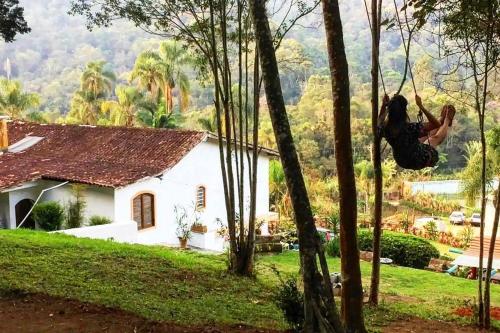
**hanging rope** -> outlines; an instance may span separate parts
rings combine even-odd
[[[415,94],[417,94],[417,91],[412,71],[411,65],[409,59],[409,48],[411,40],[412,31],[409,31],[408,45],[408,49],[407,46],[406,41],[404,35],[401,21],[399,15],[399,13],[397,5],[396,0],[393,0],[394,5],[397,19],[398,26],[400,31],[402,42],[405,50],[406,58],[405,68],[405,72],[402,84],[401,85],[397,92],[397,94],[399,94],[403,86],[404,82],[406,79],[406,74],[407,70],[409,70],[410,76]]]
[[[384,94],[388,94],[387,93],[383,76],[382,70],[380,64],[380,62],[378,62],[378,68],[380,75],[382,85],[384,93]],[[368,8],[366,0],[364,0],[364,4],[367,17],[369,26],[371,31],[373,31],[373,29],[372,25]]]

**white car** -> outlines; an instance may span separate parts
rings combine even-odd
[[[478,213],[473,213],[470,219],[471,226],[472,225],[480,226],[481,224],[481,215]]]
[[[464,224],[466,218],[464,213],[459,211],[455,211],[449,216],[449,220],[451,224]]]

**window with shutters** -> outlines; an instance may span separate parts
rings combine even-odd
[[[139,230],[152,227],[155,225],[155,214],[154,199],[154,195],[149,193],[143,193],[136,196],[133,200],[132,208],[133,212],[133,218],[136,222]]]
[[[203,210],[206,206],[206,188],[203,186],[199,186],[197,187],[196,196],[196,209],[199,210]]]

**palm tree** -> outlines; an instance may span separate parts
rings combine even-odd
[[[13,118],[17,118],[21,117],[24,112],[29,109],[37,106],[40,104],[40,100],[39,95],[32,93],[24,93],[22,90],[22,86],[20,82],[11,80],[4,78],[0,78],[0,114],[4,114],[9,116]]]
[[[183,46],[175,41],[168,41],[161,43],[159,53],[159,54],[163,62],[167,65],[168,71],[165,72],[164,85],[163,89],[169,113],[173,111],[173,91],[177,86],[179,97],[179,107],[181,111],[185,111],[189,102],[189,94],[190,88],[189,79],[184,71],[185,66],[191,63],[191,56]]]
[[[111,122],[113,125],[120,126],[134,126],[136,116],[139,110],[145,108],[145,104],[143,95],[136,88],[127,86],[119,86],[114,90],[117,97],[117,101],[104,101],[101,105],[101,111],[105,114],[109,113]]]
[[[161,44],[158,52],[148,51],[141,53],[137,59],[130,77],[131,82],[137,80],[140,87],[148,91],[151,95],[152,99],[156,101],[159,97],[160,91],[163,95],[167,117],[173,112],[173,92],[176,87],[179,91],[179,107],[181,111],[185,110],[189,102],[189,80],[183,69],[191,60],[188,52],[178,42],[168,41]]]
[[[71,110],[69,116],[74,118],[87,125],[96,125],[99,119],[100,113],[100,106],[101,100],[91,91],[78,90],[74,95],[71,104]]]
[[[130,75],[130,81],[138,81],[138,86],[143,89],[149,92],[153,100],[157,101],[161,87],[163,86],[164,78],[164,73],[167,69],[165,64],[161,60],[160,56],[155,52],[151,51],[147,51],[140,54],[136,60],[134,67]]]
[[[113,86],[116,80],[115,74],[110,70],[106,68],[106,61],[99,61],[95,62],[91,62],[87,64],[86,68],[81,77],[81,91],[91,91],[94,96],[105,96],[112,92]]]

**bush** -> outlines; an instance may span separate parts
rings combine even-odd
[[[395,264],[403,266],[422,269],[427,266],[431,258],[439,258],[440,254],[438,250],[431,244],[427,240],[410,235],[389,233],[382,234],[381,245],[381,252],[382,257],[391,258]],[[372,247],[373,237],[372,233],[364,231],[360,231],[358,237],[359,245],[359,249],[365,251],[372,251]]]
[[[437,240],[439,236],[439,232],[437,228],[437,225],[435,221],[430,221],[425,225],[424,226],[424,230],[426,231],[427,237],[425,237],[435,241],[436,240]]]
[[[92,226],[102,225],[109,224],[112,222],[109,218],[102,216],[91,216],[89,220],[89,225]]]
[[[54,231],[60,229],[61,225],[64,220],[64,210],[62,206],[58,202],[52,201],[48,201],[36,205],[33,210],[32,213],[33,218],[40,228],[46,231]]]
[[[281,284],[275,292],[274,297],[275,304],[281,309],[284,315],[285,319],[296,332],[301,331],[304,323],[304,313],[303,294],[298,287],[296,278],[289,278],[284,281],[280,279]]]
[[[327,254],[332,257],[340,257],[340,245],[339,238],[337,237],[331,240],[326,243],[325,248]]]

